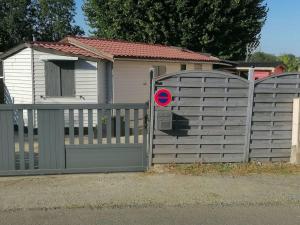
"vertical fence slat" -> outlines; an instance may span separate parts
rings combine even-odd
[[[83,110],[81,109],[79,109],[79,144],[83,144],[84,142],[83,135],[84,137],[83,122]]]
[[[47,162],[47,168],[51,168],[51,166],[54,162],[55,160],[54,156],[55,156],[54,148],[50,150],[48,146],[50,146],[52,144],[56,147],[55,139],[55,135],[53,132],[49,132],[49,134],[48,131],[56,130],[56,122],[55,124],[56,119],[54,114],[47,110],[49,112],[47,112],[49,120],[48,121],[44,121],[44,126],[46,126],[46,130],[48,130],[43,134],[45,135],[48,133],[48,145],[46,148],[44,148],[48,155],[48,158],[46,158]],[[45,125],[48,123],[49,123],[49,126]]]
[[[71,109],[69,111],[69,142],[70,144],[74,144],[74,111],[75,110]]]
[[[23,109],[19,109],[21,110],[18,110],[18,127],[19,145],[19,155],[20,169],[23,170],[25,169],[25,165],[24,150],[24,128],[23,113]]]
[[[43,146],[45,141],[42,137],[42,135],[44,132],[44,126],[41,126],[41,121],[44,119],[45,115],[41,113],[40,114],[38,109],[37,112],[37,116],[38,132],[38,150],[39,154],[38,161],[38,169],[40,169],[44,161],[45,156],[45,152],[43,151],[42,150],[42,146]]]
[[[102,119],[103,113],[102,115],[102,110],[98,109],[97,112],[97,140],[98,144],[101,144],[102,142]]]
[[[120,115],[120,109],[117,109],[116,112],[116,143],[120,143],[120,135],[121,131],[120,133],[121,129],[120,129],[121,127],[121,123],[120,118],[121,120]]]
[[[112,129],[112,119],[111,115],[112,111],[111,109],[107,109],[106,113],[107,117],[107,143],[109,144],[111,143]]]
[[[130,109],[125,109],[125,143],[130,143],[129,134],[130,136]]]
[[[148,128],[147,121],[147,108],[144,108],[143,111],[143,148],[144,146],[143,150],[143,154],[144,154],[146,155],[143,155],[144,161],[144,166],[147,166],[147,152],[146,154],[147,147],[147,132]],[[151,156],[150,156],[148,157],[153,157]]]
[[[138,129],[139,129],[138,125],[139,117],[138,119],[139,115],[139,111],[138,109],[134,109],[134,142],[135,144],[139,142],[138,139]]]
[[[59,134],[56,136],[56,142],[58,142],[58,144],[56,144],[56,152],[55,156],[56,160],[56,168],[60,169],[64,169],[66,165],[65,164],[66,161],[65,156],[65,125],[64,127],[65,121],[64,110],[58,110],[56,113],[55,117],[55,121],[59,121],[57,122],[56,123],[56,128],[57,132],[55,133]]]
[[[5,154],[8,149],[8,144],[6,143],[8,140],[5,133],[6,131],[5,127],[2,125],[5,125],[6,121],[6,112],[4,111],[0,111],[0,146],[0,171],[3,170],[7,170],[8,168],[7,161],[5,155],[7,154]]]
[[[13,111],[0,111],[0,171],[4,170],[15,170],[15,151],[14,140],[13,115]]]
[[[93,111],[92,109],[88,109],[88,144],[93,144],[93,134],[94,136],[93,131]]]
[[[34,143],[33,122],[33,110],[28,110],[28,134],[29,150],[29,169],[34,169]]]

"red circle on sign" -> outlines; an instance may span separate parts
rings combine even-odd
[[[157,105],[160,106],[164,107],[170,104],[172,100],[172,96],[171,92],[167,89],[163,88],[164,89],[160,89],[157,91],[156,92],[154,96],[154,99]]]

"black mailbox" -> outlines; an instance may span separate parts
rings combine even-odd
[[[158,110],[156,113],[156,129],[159,130],[172,130],[172,112],[170,111],[162,111]]]

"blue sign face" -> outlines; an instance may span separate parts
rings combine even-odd
[[[158,101],[162,103],[166,103],[169,99],[168,94],[164,92],[162,92],[158,94]]]

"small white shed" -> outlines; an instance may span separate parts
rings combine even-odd
[[[4,82],[8,93],[6,97],[6,103],[23,104],[62,103],[97,103],[110,101],[105,95],[98,90],[97,82],[104,78],[104,76],[108,76],[104,67],[111,63],[107,60],[103,60],[94,55],[88,56],[70,53],[63,49],[71,47],[67,44],[49,43],[27,43],[19,46],[4,54],[3,67]],[[79,50],[75,47],[72,47],[72,51]],[[53,49],[58,48],[59,50]]]

